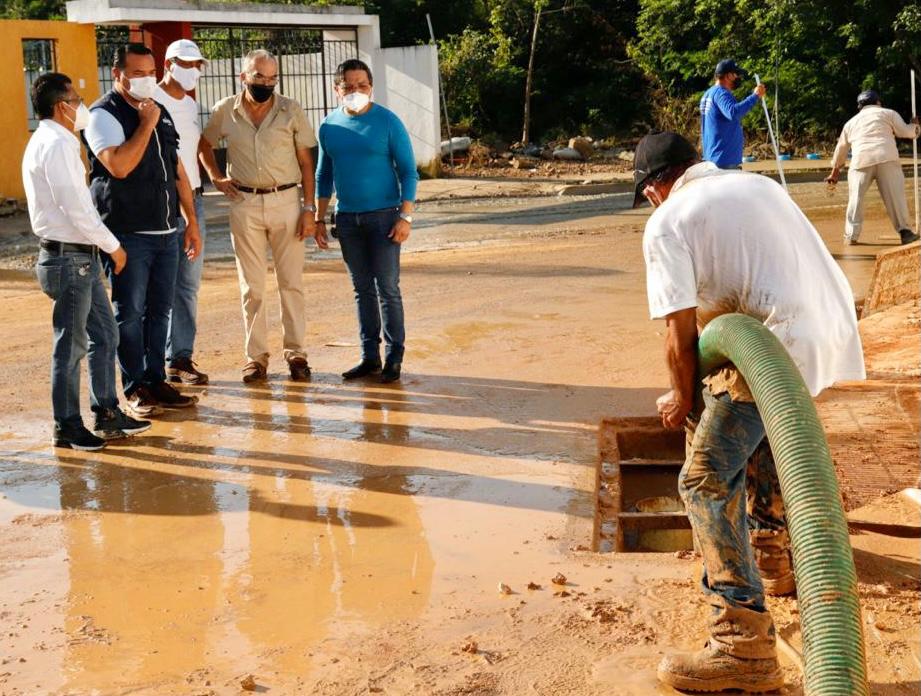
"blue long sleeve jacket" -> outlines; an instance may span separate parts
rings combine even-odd
[[[735,167],[741,164],[743,152],[743,136],[741,120],[755,105],[759,98],[754,93],[741,101],[737,102],[731,91],[717,84],[708,89],[703,95],[700,102],[703,159],[714,163],[721,168]]]

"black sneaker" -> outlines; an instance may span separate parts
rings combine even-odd
[[[95,435],[88,430],[81,424],[77,425],[67,425],[61,426],[55,423],[53,437],[53,445],[56,447],[64,447],[82,451],[96,451],[101,449],[106,445],[105,440]]]
[[[904,245],[912,243],[919,240],[919,235],[913,232],[909,229],[899,229],[900,243]]]
[[[119,407],[112,409],[106,409],[96,414],[93,432],[99,437],[106,440],[121,438],[147,431],[151,426],[150,421],[134,419],[122,412]]]
[[[171,382],[181,383],[189,385],[207,385],[209,380],[208,375],[198,370],[196,364],[189,358],[178,358],[171,361],[166,370],[168,377]]]
[[[163,408],[170,409],[187,408],[195,405],[198,401],[197,397],[185,396],[169,384],[165,382],[161,382],[148,387],[150,393]]]

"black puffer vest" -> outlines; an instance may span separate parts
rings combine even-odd
[[[179,212],[177,182],[179,137],[165,108],[161,107],[161,116],[140,162],[128,176],[122,179],[115,178],[87,146],[87,152],[90,165],[90,189],[93,201],[103,221],[114,233],[124,233],[167,230],[176,227]],[[116,90],[111,90],[94,103],[89,110],[103,109],[113,115],[123,128],[125,140],[130,139],[140,124],[138,112]]]

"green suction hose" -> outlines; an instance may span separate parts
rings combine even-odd
[[[855,568],[839,489],[825,435],[810,394],[797,367],[779,340],[760,321],[740,313],[719,316],[707,325],[699,337],[698,356],[700,375],[705,375],[726,362],[732,362],[746,379],[762,417],[776,464],[791,542],[802,628],[806,696],[868,696],[864,641]]]

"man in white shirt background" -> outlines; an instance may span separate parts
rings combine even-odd
[[[912,231],[905,191],[905,182],[895,138],[916,139],[921,132],[916,119],[908,125],[895,110],[883,108],[879,95],[873,89],[859,93],[857,100],[858,113],[847,122],[843,128],[833,156],[831,174],[824,180],[832,185],[838,182],[840,171],[846,162],[849,149],[852,155],[849,167],[848,180],[849,197],[846,215],[844,243],[848,245],[857,244],[863,223],[865,196],[871,184],[875,181],[894,229],[899,233],[902,245],[919,240],[918,230]]]
[[[88,110],[67,76],[60,73],[45,73],[37,78],[31,89],[32,104],[40,121],[27,146],[21,167],[33,232],[40,238],[40,250],[36,271],[42,289],[52,300],[53,346],[51,380],[54,426],[53,445],[81,450],[99,450],[107,440],[141,432],[151,427],[149,422],[132,419],[119,410],[116,392],[115,360],[119,334],[103,281],[100,250],[111,257],[116,275],[124,269],[128,257],[119,242],[101,220],[87,188],[76,131],[82,130],[88,122]],[[84,426],[80,410],[80,360],[88,355],[91,404],[95,416],[94,435]]]
[[[721,313],[737,312],[759,319],[785,346],[813,397],[836,381],[866,378],[851,287],[812,225],[778,183],[757,174],[721,171],[714,163],[700,161],[692,145],[674,132],[648,135],[637,146],[635,161],[636,201],[645,197],[657,208],[646,224],[643,242],[650,316],[666,321],[666,357],[673,389],[656,402],[664,427],[686,429],[689,446],[678,484],[704,564],[703,588],[711,608],[709,642],[701,652],[667,655],[658,668],[659,679],[675,688],[696,691],[744,690],[762,692],[781,688],[784,678],[777,662],[774,628],[764,595],[788,594],[795,589],[784,510],[775,465],[761,416],[743,376],[731,364],[705,377],[703,413],[692,413],[698,386],[696,349],[699,329]]]
[[[179,135],[179,154],[193,192],[195,209],[201,240],[204,245],[206,233],[203,192],[198,161],[198,146],[201,135],[201,126],[198,104],[189,93],[195,90],[202,69],[207,63],[196,44],[189,39],[181,39],[171,43],[166,49],[164,75],[152,98],[168,112]],[[196,333],[197,300],[203,269],[203,254],[191,260],[183,252],[185,221],[181,216],[177,222],[177,242],[180,246],[177,275],[166,348],[167,374],[171,381],[198,385],[207,384],[208,376],[198,370],[192,360]]]

